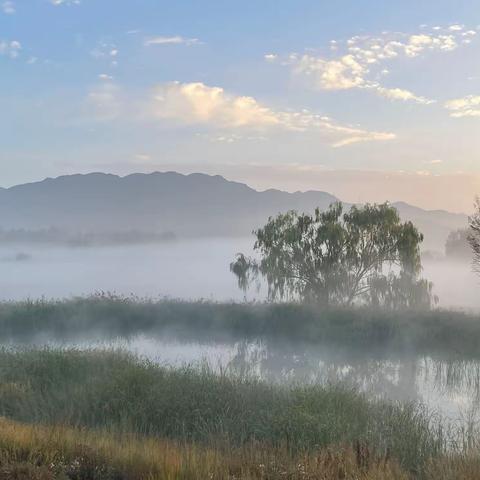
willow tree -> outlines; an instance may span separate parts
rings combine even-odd
[[[477,198],[476,205],[476,211],[474,215],[470,219],[470,233],[468,239],[472,249],[474,257],[474,265],[476,270],[480,275],[480,198]]]
[[[423,237],[411,222],[401,223],[397,210],[387,204],[358,207],[354,206],[344,213],[342,203],[334,203],[325,211],[315,210],[314,215],[302,214],[292,211],[270,218],[264,227],[254,232],[256,239],[254,247],[259,259],[248,258],[239,253],[229,269],[237,276],[239,287],[245,290],[253,282],[263,278],[267,281],[269,299],[296,300],[319,303],[323,305],[349,305],[356,302],[399,307],[430,306],[433,299],[430,283],[419,279],[421,270],[420,247]]]

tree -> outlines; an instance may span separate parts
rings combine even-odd
[[[398,212],[388,204],[377,205],[354,206],[344,214],[342,203],[334,203],[323,213],[317,208],[313,216],[292,211],[270,218],[264,227],[254,232],[256,239],[254,249],[261,259],[256,260],[239,253],[229,268],[237,276],[239,287],[245,290],[254,280],[259,281],[260,276],[267,281],[269,299],[294,299],[326,305],[350,305],[356,301],[376,305],[413,307],[420,305],[429,307],[433,300],[430,283],[419,279],[421,265],[419,244],[423,241],[423,237],[411,222],[401,223]]]
[[[480,275],[480,197],[477,198],[475,207],[476,211],[474,215],[470,219],[470,234],[468,238],[471,247],[474,255],[474,265],[476,270]]]

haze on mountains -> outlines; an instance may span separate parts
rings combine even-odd
[[[242,183],[229,181],[222,177],[199,174],[183,175],[175,172],[155,173],[148,174],[134,174],[123,177],[110,174],[96,173],[48,178],[39,182],[20,185],[0,190],[0,227],[4,230],[19,229],[32,230],[55,228],[73,233],[84,232],[105,233],[130,231],[164,233],[172,233],[181,238],[212,237],[248,237],[253,230],[263,225],[269,216],[292,209],[302,212],[311,212],[317,206],[323,209],[339,199],[327,192],[313,191],[290,193],[274,189],[257,191]],[[393,203],[404,220],[411,220],[425,235],[424,248],[442,250],[450,231],[466,227],[468,216],[439,210],[429,211],[401,202]]]

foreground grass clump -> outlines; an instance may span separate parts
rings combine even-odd
[[[77,336],[106,337],[118,336],[125,337],[142,333],[152,335],[169,333],[180,337],[215,340],[238,338],[257,338],[298,340],[316,343],[329,342],[357,348],[379,349],[390,352],[396,350],[430,354],[451,354],[457,356],[480,358],[480,315],[438,310],[428,311],[397,311],[363,308],[344,308],[320,309],[313,306],[298,304],[248,304],[197,302],[127,298],[104,294],[61,301],[30,301],[14,303],[0,303],[0,340],[31,341],[41,334],[50,339],[73,339]]]
[[[367,445],[377,455],[391,455],[401,465],[414,471],[422,470],[429,459],[443,452],[446,440],[443,432],[424,410],[414,405],[394,405],[379,401],[372,401],[353,391],[334,386],[285,387],[269,385],[253,379],[214,374],[208,370],[164,368],[119,352],[77,351],[4,351],[0,352],[0,415],[19,421],[104,429],[172,439],[179,441],[198,442],[203,445],[238,447],[253,442],[267,443],[275,448],[283,446],[294,454],[340,444],[351,445],[359,443]]]

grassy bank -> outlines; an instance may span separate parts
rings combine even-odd
[[[250,441],[237,446],[223,439],[215,445],[176,440],[109,430],[61,425],[31,424],[0,418],[0,480],[163,480],[167,479],[204,480],[396,480],[476,480],[480,469],[480,456],[477,450],[465,454],[451,453],[439,453],[423,460],[421,468],[401,467],[395,456],[389,451],[380,453],[365,442],[358,441],[353,444],[318,445],[302,452],[294,452],[285,445],[273,445],[266,442]]]
[[[378,456],[392,456],[402,467],[419,472],[429,459],[442,454],[449,439],[448,433],[420,407],[412,405],[394,405],[380,401],[373,401],[353,391],[331,386],[284,387],[268,385],[256,380],[214,374],[207,370],[165,368],[116,352],[44,351],[0,352],[0,415],[21,422],[55,425],[59,424],[138,434],[215,447],[220,445],[238,448],[252,442],[260,442],[276,448],[282,447],[294,454],[341,444],[345,445],[364,444]]]
[[[253,338],[284,339],[317,343],[335,343],[354,348],[378,349],[391,352],[396,350],[432,354],[437,353],[476,358],[480,358],[480,315],[438,310],[430,311],[408,311],[396,312],[363,308],[322,310],[311,306],[295,304],[234,304],[222,303],[142,300],[100,295],[61,301],[37,301],[0,304],[0,339],[29,340],[39,335],[52,339],[68,339],[84,335],[95,337],[127,336],[143,333],[151,335],[168,333],[180,337],[219,341],[234,338]]]

